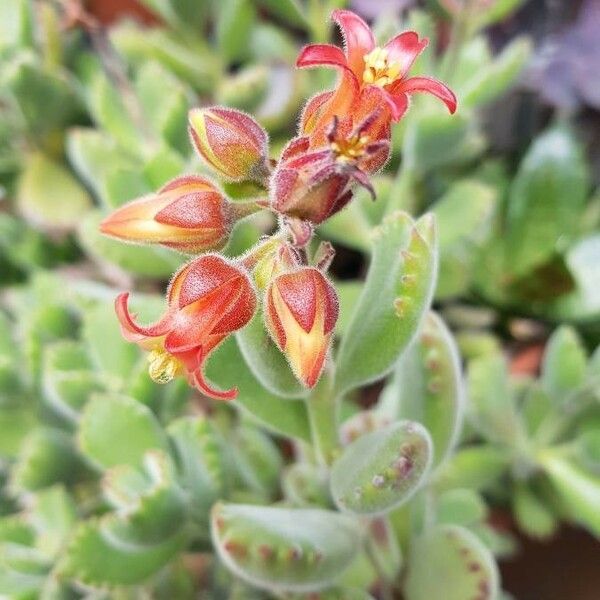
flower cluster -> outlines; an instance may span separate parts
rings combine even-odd
[[[219,391],[205,379],[204,364],[211,351],[229,335],[246,326],[260,306],[265,326],[276,346],[285,355],[296,378],[307,387],[314,387],[324,369],[338,314],[337,292],[324,273],[332,257],[331,247],[325,244],[309,262],[306,248],[314,228],[350,203],[357,184],[375,194],[369,178],[384,166],[390,154],[391,124],[402,118],[408,108],[410,94],[423,91],[441,99],[452,113],[456,108],[456,97],[444,84],[431,78],[407,76],[412,64],[428,43],[410,30],[395,37],[383,47],[377,47],[368,25],[352,12],[339,9],[332,14],[345,39],[345,50],[325,43],[304,47],[297,61],[297,67],[325,66],[339,69],[342,75],[335,89],[318,94],[308,102],[301,117],[298,134],[285,147],[278,161],[270,160],[267,133],[252,117],[238,110],[216,107],[191,110],[189,117],[190,138],[198,154],[216,177],[227,182],[251,182],[262,191],[260,196],[246,201],[230,200],[216,182],[197,174],[176,178],[154,194],[130,202],[107,217],[100,226],[103,233],[129,242],[158,244],[190,254],[200,254],[174,275],[167,294],[167,309],[157,324],[140,326],[128,310],[128,294],[117,297],[116,310],[125,338],[148,350],[150,376],[160,384],[182,374],[205,395],[218,399],[234,399],[237,390]],[[270,210],[279,217],[280,231],[239,258],[231,261],[214,252],[225,248],[235,223],[258,210]]]

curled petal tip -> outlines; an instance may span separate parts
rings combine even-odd
[[[210,384],[207,382],[202,371],[202,366],[201,366],[194,375],[193,380],[196,388],[208,397],[216,400],[229,401],[236,399],[238,395],[238,388],[235,387],[225,391],[217,390]]]
[[[315,44],[306,46],[301,50],[296,62],[296,66],[300,68],[307,68],[315,66],[329,66],[347,69],[348,67],[347,60],[342,50],[335,46],[328,44]]]

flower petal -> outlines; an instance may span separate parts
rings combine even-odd
[[[388,52],[388,62],[395,62],[400,64],[400,77],[404,77],[408,72],[416,59],[427,46],[430,41],[426,38],[420,40],[417,33],[413,31],[406,31],[394,37],[386,44],[385,48]]]
[[[346,57],[341,49],[335,46],[328,44],[315,44],[306,46],[301,50],[296,62],[296,66],[300,68],[308,68],[318,66],[331,66],[346,69],[350,69]]]
[[[409,105],[409,99],[406,93],[399,91],[401,92],[386,93],[386,100],[391,110],[393,121],[399,121],[404,115],[408,109]]]
[[[124,337],[129,341],[136,342],[140,342],[149,337],[160,337],[166,334],[169,330],[173,321],[173,311],[167,311],[163,317],[154,324],[145,327],[137,324],[134,320],[134,315],[129,312],[128,303],[129,293],[122,293],[115,299],[115,309]]]
[[[308,134],[312,132],[326,104],[331,98],[335,92],[331,91],[318,93],[309,100],[303,109],[299,122],[299,135]]]
[[[436,79],[425,77],[414,77],[400,82],[394,85],[390,91],[394,96],[399,92],[406,94],[417,92],[423,92],[431,94],[442,100],[446,105],[452,115],[456,110],[457,106],[457,99],[454,93],[444,84]]]
[[[209,351],[200,346],[198,353],[198,367],[194,373],[191,376],[192,381],[196,388],[205,395],[213,399],[227,401],[235,399],[238,394],[238,388],[232,388],[226,391],[216,390],[206,379],[204,375],[203,368],[204,363],[210,352],[214,347],[214,345]]]
[[[351,11],[343,10],[335,10],[332,14],[332,19],[339,25],[344,39],[347,59],[347,63],[358,79],[361,80],[364,69],[364,56],[370,52],[375,46],[375,41],[370,27],[357,15]]]
[[[223,284],[218,288],[179,310],[173,320],[171,329],[165,338],[164,346],[167,351],[173,354],[185,352],[206,343],[207,339],[213,334],[215,328],[229,313],[240,298],[243,290],[237,281],[232,280]],[[229,333],[232,331],[223,332],[221,327],[220,333]]]

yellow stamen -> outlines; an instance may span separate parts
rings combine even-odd
[[[363,82],[381,87],[383,87],[392,83],[399,78],[401,70],[401,63],[388,60],[388,50],[380,47],[375,47],[372,51],[364,56],[365,68],[363,75]]]
[[[347,139],[340,139],[333,142],[330,145],[331,150],[336,154],[335,161],[341,163],[345,163],[354,161],[364,155],[366,151],[365,149],[369,142],[369,136],[363,135],[359,136],[355,135]]]
[[[147,359],[149,363],[148,372],[150,377],[155,383],[164,384],[168,383],[179,373],[181,365],[180,361],[166,351],[162,348],[154,348],[148,355]]]

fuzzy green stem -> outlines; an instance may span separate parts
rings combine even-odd
[[[264,210],[264,206],[259,205],[255,200],[251,200],[249,201],[235,201],[231,202],[231,209],[234,221],[238,221],[252,215]]]
[[[338,437],[338,414],[339,404],[333,392],[332,385],[332,379],[328,374],[324,374],[319,382],[306,399],[306,403],[311,431],[314,450],[320,463],[326,466],[331,465],[337,454],[339,442]]]
[[[367,540],[365,547],[365,551],[368,558],[374,569],[381,584],[381,596],[382,600],[394,600],[393,582],[389,580],[374,551],[370,542]]]

